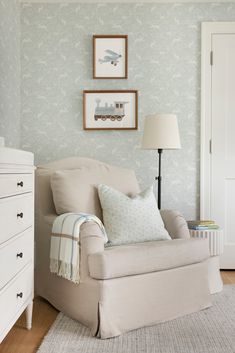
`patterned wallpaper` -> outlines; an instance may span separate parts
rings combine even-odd
[[[140,145],[145,115],[156,112],[177,113],[183,149],[176,151],[163,151],[163,179],[162,200],[163,208],[171,208],[181,210],[187,218],[193,218],[198,214],[199,206],[200,101],[200,25],[202,21],[235,21],[235,4],[103,4],[30,4],[24,3],[22,10],[22,147],[34,152],[37,164],[73,155],[85,156],[102,160],[113,164],[135,169],[142,188],[152,184],[157,173],[157,152],[140,150]],[[83,89],[139,89],[139,131],[82,131],[82,93]],[[129,80],[92,80],[92,34],[129,34]]]
[[[0,135],[5,137],[6,146],[19,147],[20,141],[20,8],[17,0],[0,0]]]

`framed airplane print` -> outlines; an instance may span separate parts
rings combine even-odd
[[[83,92],[83,126],[84,130],[137,130],[138,126],[138,92],[135,90],[87,90]]]
[[[128,75],[128,35],[93,35],[93,79],[127,79]]]

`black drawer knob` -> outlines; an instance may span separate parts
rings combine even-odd
[[[21,187],[25,186],[24,185],[23,181],[19,181],[21,182],[17,182],[17,186]]]
[[[23,258],[23,253],[21,252],[19,253],[17,253],[17,258]]]
[[[17,293],[17,298],[23,298],[23,293],[21,292],[19,293]]]
[[[23,218],[23,213],[22,212],[17,214],[17,218]]]

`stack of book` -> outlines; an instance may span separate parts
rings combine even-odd
[[[189,229],[196,230],[203,230],[218,229],[219,227],[216,223],[215,225],[215,221],[209,220],[197,220],[193,221],[187,221]]]

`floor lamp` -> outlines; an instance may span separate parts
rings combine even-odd
[[[158,180],[158,208],[161,209],[161,183],[162,179],[161,174],[161,158],[163,149],[180,149],[181,147],[177,118],[176,115],[170,114],[157,114],[153,115],[150,115],[145,118],[144,132],[143,136],[142,145],[142,149],[157,150],[159,158],[158,176],[154,179]]]

